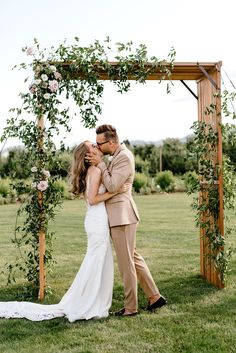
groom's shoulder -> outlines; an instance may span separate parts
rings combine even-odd
[[[121,145],[121,153],[129,155],[133,155],[132,151],[128,148],[127,147],[123,142]]]
[[[120,152],[117,156],[117,160],[121,160],[119,161],[123,160],[132,161],[134,158],[133,154],[126,146],[122,146],[122,148]]]
[[[118,155],[116,156],[122,158],[126,157],[130,157],[128,156],[132,155],[132,153],[127,147],[122,145],[121,148],[121,149]]]

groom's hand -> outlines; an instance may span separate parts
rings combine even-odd
[[[87,153],[85,159],[92,165],[93,165],[97,166],[103,159],[103,155],[101,151],[99,150],[98,150],[91,152]]]

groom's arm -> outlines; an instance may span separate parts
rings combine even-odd
[[[125,183],[132,173],[132,165],[128,157],[124,154],[118,154],[120,155],[113,159],[112,165],[112,169],[111,173],[107,168],[106,164],[102,161],[96,165],[101,170],[102,174],[102,181],[108,192],[113,193],[117,192],[124,183]]]

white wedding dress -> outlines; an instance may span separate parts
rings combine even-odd
[[[114,275],[113,258],[109,230],[107,214],[104,201],[92,206],[87,203],[87,210],[84,223],[87,236],[87,251],[80,268],[72,284],[61,300],[58,304],[47,305],[29,302],[19,302],[15,301],[7,302],[0,302],[0,317],[5,318],[26,318],[33,321],[38,321],[47,320],[59,317],[65,317],[71,322],[78,320],[84,320],[104,318],[108,316],[112,300],[113,282]],[[99,193],[105,192],[105,188],[102,184],[99,189]]]

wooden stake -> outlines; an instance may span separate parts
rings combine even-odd
[[[45,245],[45,232],[43,228],[44,227],[40,227],[39,232],[39,285],[40,285],[38,297],[40,300],[44,300],[44,295],[46,279],[45,266],[44,267],[45,250],[46,246]],[[44,116],[40,116],[38,119],[38,126],[39,130],[43,131],[45,127],[45,125]],[[42,191],[38,191],[38,200],[40,207],[41,208],[42,208],[43,202],[43,193]],[[43,145],[44,141],[42,135],[39,139],[38,144],[39,149],[43,149]],[[44,218],[43,211],[40,215],[41,220]]]

